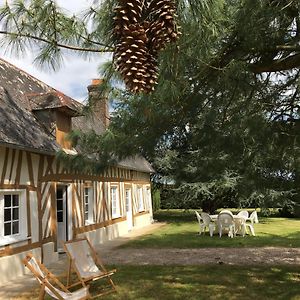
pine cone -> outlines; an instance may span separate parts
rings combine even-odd
[[[145,80],[147,72],[146,63],[147,58],[146,56],[148,52],[147,45],[148,40],[144,29],[142,25],[138,24],[130,24],[126,30],[124,30],[124,35],[120,39],[120,43],[116,46],[115,55],[115,60],[117,67],[117,69],[121,74],[126,84],[127,88],[133,92],[143,91],[146,84]]]
[[[150,3],[148,8],[149,14],[153,20],[151,22],[149,31],[150,47],[156,52],[164,49],[167,43],[173,42],[177,40],[178,36],[175,17],[176,19],[176,9],[174,1],[170,0],[152,0]]]
[[[116,37],[120,37],[123,33],[123,31],[127,29],[130,24],[138,23],[140,20],[142,13],[144,0],[131,0],[127,1],[123,0],[119,0],[120,5],[115,8],[115,12],[114,21],[115,24],[114,29],[114,33]]]
[[[165,48],[166,44],[177,39],[179,34],[176,26],[175,3],[171,0],[119,0],[119,6],[115,8],[114,27],[114,36],[116,40],[116,47],[114,55],[114,60],[118,70],[124,79],[127,89],[134,93],[143,92],[148,93],[153,91],[158,77],[158,52]]]

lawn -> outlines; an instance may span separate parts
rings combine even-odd
[[[300,280],[299,267],[288,266],[272,267],[265,267],[252,266],[254,267],[219,265],[204,265],[202,266],[187,266],[183,267],[157,266],[119,266],[114,278],[118,288],[118,294],[111,294],[100,298],[104,300],[124,299],[122,300],[148,300],[155,299],[159,300],[204,299],[241,299],[245,300],[250,299],[287,299],[291,300],[300,299]],[[25,294],[18,300],[33,299],[37,299],[38,295],[38,289],[33,292]],[[92,292],[95,287],[92,286]]]
[[[263,218],[259,217],[259,224],[254,224],[256,235],[255,237],[248,235],[244,237],[238,236],[232,239],[224,235],[221,239],[216,235],[211,238],[208,233],[198,236],[198,224],[195,215],[193,211],[171,211],[159,211],[154,215],[154,219],[168,224],[155,232],[132,241],[122,247],[154,247],[161,248],[165,247],[180,248],[224,247],[256,247],[271,246],[294,247],[300,247],[300,219],[276,218]]]
[[[108,266],[112,268],[116,267],[118,271],[114,276],[114,280],[118,288],[118,293],[105,296],[98,299],[109,300],[121,299],[126,300],[165,300],[188,299],[192,300],[213,299],[250,299],[279,299],[300,300],[300,270],[298,265],[293,266],[289,265],[268,266],[268,265],[239,266],[215,263],[215,264],[195,266],[169,266],[165,265],[159,266],[146,265],[140,266],[126,265]],[[214,247],[236,247],[271,246],[300,247],[300,219],[275,218],[259,218],[260,223],[255,225],[257,236],[238,237],[231,239],[225,236],[221,238],[217,236],[211,238],[207,235],[201,236],[197,235],[198,225],[194,212],[170,211],[160,211],[153,216],[158,220],[168,223],[156,232],[126,243],[123,247],[156,247],[161,248],[166,247],[189,248]],[[25,293],[17,299],[21,300],[38,299],[38,288],[33,291]],[[98,287],[100,283],[94,282],[91,287],[92,292]]]

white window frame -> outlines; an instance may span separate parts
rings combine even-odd
[[[83,210],[84,208],[84,213],[85,225],[95,224],[93,211],[94,207],[93,188],[89,186],[85,186],[84,189],[83,206],[84,204]],[[88,214],[88,218],[86,218],[86,211]],[[86,210],[87,207],[87,212]]]
[[[152,207],[151,187],[150,186],[146,186],[146,198],[148,203],[147,204],[149,208]]]
[[[26,240],[28,239],[27,234],[27,210],[26,199],[25,194],[26,196],[26,190],[10,189],[8,190],[0,190],[0,246],[2,246]],[[4,234],[4,195],[18,195],[19,197],[19,233],[17,234],[13,234],[6,236]]]
[[[125,207],[126,213],[128,212],[130,207],[131,207],[131,203],[130,202],[132,201],[131,196],[131,188],[127,188],[126,186],[125,191]]]
[[[121,216],[120,213],[120,204],[119,191],[118,186],[111,186],[110,189],[111,204],[112,218],[119,218]]]
[[[145,210],[144,198],[143,187],[141,186],[140,185],[137,189],[138,205],[138,212],[144,212]]]

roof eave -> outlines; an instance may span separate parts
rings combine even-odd
[[[56,155],[57,151],[52,150],[54,151],[48,150],[50,151],[35,148],[31,147],[28,147],[16,144],[0,141],[0,146],[8,147],[11,148],[15,149],[22,150],[39,154],[50,155]]]

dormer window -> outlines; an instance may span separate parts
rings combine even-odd
[[[71,149],[72,147],[70,141],[68,141],[67,136],[72,129],[72,123],[71,119],[72,117],[81,115],[82,105],[65,95],[56,91],[46,92],[48,93],[33,94],[27,95],[29,101],[31,106],[32,111],[35,115],[38,120],[44,125],[45,129],[56,138],[56,142],[64,149]]]

